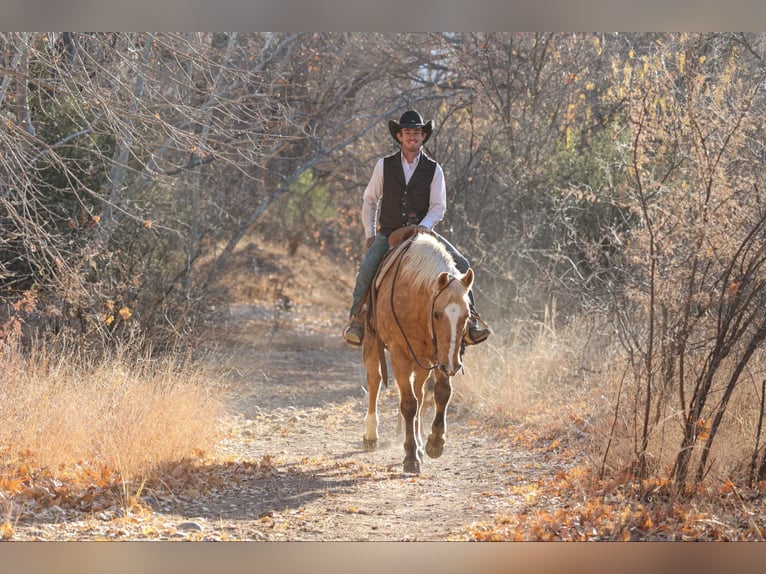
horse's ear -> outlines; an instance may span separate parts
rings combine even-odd
[[[461,280],[467,290],[471,289],[474,279],[474,274],[472,268],[469,268],[463,276]]]
[[[441,272],[437,280],[437,288],[440,290],[445,288],[449,282],[450,281],[450,277],[449,273],[445,271],[446,272]]]

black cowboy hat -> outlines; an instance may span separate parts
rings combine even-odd
[[[422,117],[417,111],[409,110],[404,113],[401,117],[399,123],[392,120],[389,121],[389,129],[393,138],[398,143],[400,143],[396,136],[399,131],[405,128],[422,128],[425,135],[423,142],[424,144],[430,137],[433,130],[433,120],[430,120],[425,124]]]

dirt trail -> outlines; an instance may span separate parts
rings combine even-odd
[[[339,338],[341,323],[307,324],[308,315],[291,318],[300,330],[281,329],[269,337],[269,319],[259,307],[240,306],[232,311],[237,335],[228,340],[226,354],[239,379],[232,382],[238,415],[231,419],[232,437],[223,447],[241,458],[257,461],[267,456],[274,469],[270,478],[256,477],[222,493],[217,501],[202,496],[176,510],[187,517],[202,517],[207,523],[225,522],[245,538],[275,540],[465,540],[469,525],[489,520],[496,513],[514,512],[509,506],[523,504],[508,498],[507,487],[519,481],[535,480],[543,470],[538,463],[480,430],[455,404],[448,414],[448,443],[440,459],[426,459],[419,477],[402,473],[402,436],[396,434],[398,396],[393,384],[380,398],[380,448],[372,453],[362,450],[363,419],[366,407],[361,351],[345,346]]]

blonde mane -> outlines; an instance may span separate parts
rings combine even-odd
[[[412,282],[413,288],[418,289],[431,286],[441,272],[446,271],[453,275],[460,275],[451,256],[440,242],[428,234],[421,234],[412,239],[412,243],[405,255],[405,264],[402,268],[402,275]]]

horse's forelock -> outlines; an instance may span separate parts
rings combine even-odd
[[[420,234],[414,238],[412,244],[406,254],[407,263],[402,272],[413,282],[413,287],[430,286],[438,277],[440,273],[446,271],[454,275],[459,274],[452,258],[444,246],[431,236],[426,234]]]

